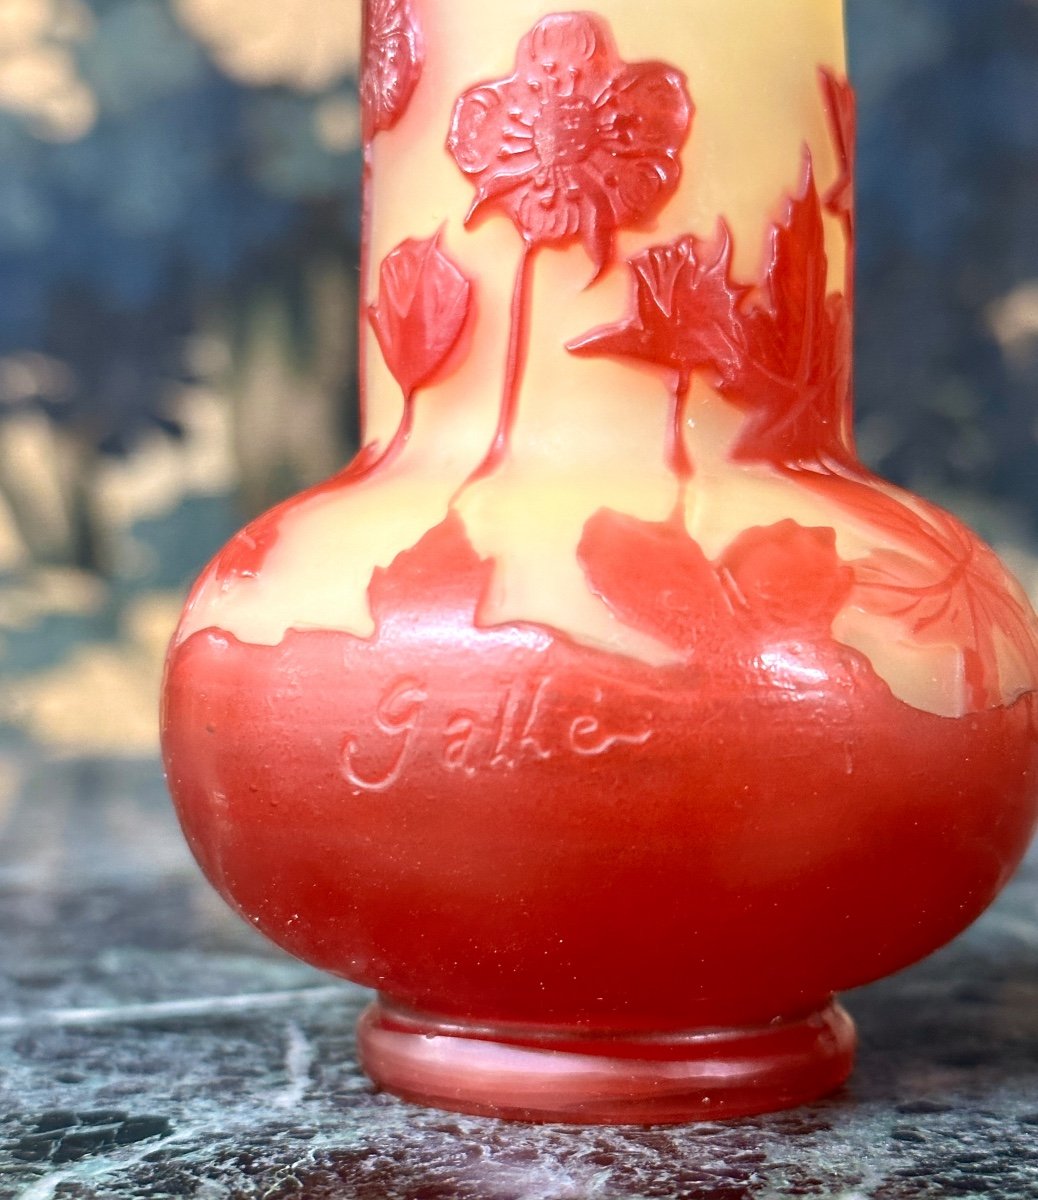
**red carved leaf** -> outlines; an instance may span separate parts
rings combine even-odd
[[[847,303],[841,294],[827,295],[827,265],[820,201],[809,164],[803,193],[791,201],[786,219],[774,229],[771,260],[763,290],[765,301],[743,315],[743,338],[748,352],[725,374],[720,389],[748,415],[734,450],[736,459],[763,460],[793,467],[854,462],[850,441],[850,321]]]
[[[843,220],[849,232],[854,233],[854,185],[856,146],[856,103],[854,89],[846,78],[838,77],[831,69],[823,68],[820,73],[823,95],[840,169],[838,178],[825,194],[823,200],[826,209]]]
[[[675,370],[685,380],[695,369],[712,368],[721,375],[731,374],[746,348],[741,344],[742,329],[737,310],[749,289],[736,284],[731,277],[732,240],[728,227],[722,220],[712,243],[687,234],[668,244],[651,247],[628,260],[634,277],[634,314],[623,322],[595,329],[568,344],[567,349],[579,355],[611,355],[636,358]]]
[[[624,623],[677,648],[689,651],[704,638],[717,633],[731,618],[731,609],[717,575],[698,544],[679,524],[646,522],[611,510],[599,510],[586,523],[577,553],[590,587]]]
[[[837,556],[835,530],[827,527],[804,527],[789,518],[767,527],[753,527],[742,532],[717,561],[718,572],[756,627],[823,636],[830,632],[833,620],[848,598],[853,582],[853,573]]]
[[[1027,600],[991,550],[951,516],[932,506],[926,506],[926,521],[917,521],[913,552],[880,549],[852,564],[855,574],[854,602],[869,612],[903,620],[915,640],[922,644],[962,647],[965,682],[971,706],[981,709],[1003,703],[996,633],[1001,636],[1034,677],[1038,679],[1038,624]]]
[[[369,307],[369,318],[388,366],[408,399],[416,389],[430,382],[454,348],[465,324],[471,305],[471,283],[440,249],[438,234],[426,241],[407,239],[389,253],[381,264],[378,302]]]
[[[590,587],[623,622],[692,655],[699,648],[724,646],[737,657],[751,658],[761,646],[801,635],[826,636],[851,590],[854,573],[839,560],[832,528],[807,528],[787,519],[767,527],[750,528],[740,534],[715,563],[708,560],[697,542],[679,524],[646,522],[604,509],[587,521],[578,553]]]
[[[438,619],[445,622],[444,613],[451,612],[457,615],[456,623],[446,623],[444,628],[453,629],[475,626],[478,607],[490,584],[494,562],[480,558],[469,541],[461,518],[452,509],[442,522],[430,529],[413,547],[403,551],[385,568],[375,567],[368,590],[370,608],[380,630],[398,620],[413,626],[416,612],[434,609],[439,615]]]
[[[392,128],[402,116],[421,75],[423,63],[423,44],[420,30],[409,0],[366,0],[361,90],[364,136],[367,141],[376,133]]]
[[[470,177],[477,192],[467,220],[487,206],[505,211],[529,245],[581,241],[600,272],[611,258],[615,231],[649,218],[675,192],[681,173],[679,152],[689,131],[693,110],[682,73],[658,61],[628,64],[619,57],[609,27],[601,17],[587,13],[555,13],[542,18],[519,43],[513,75],[470,88],[459,98],[453,114],[447,145],[459,168]]]

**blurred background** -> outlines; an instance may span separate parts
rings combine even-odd
[[[29,759],[153,764],[157,745],[155,707],[162,653],[189,579],[245,518],[343,464],[356,442],[353,324],[359,215],[358,0],[0,0],[0,812],[24,783]],[[1019,0],[848,0],[851,58],[860,101],[857,377],[859,438],[864,458],[879,470],[956,510],[1002,548],[1032,591],[1038,582],[1038,216],[1038,2]]]
[[[356,88],[360,0],[0,0],[0,1197],[476,1195],[453,1181],[461,1170],[480,1194],[571,1194],[582,1177],[560,1142],[506,1141],[383,1103],[358,1075],[350,1030],[360,997],[288,958],[233,915],[197,872],[174,820],[158,760],[157,699],[164,649],[191,577],[247,517],[345,463],[357,439],[354,346],[360,174]],[[1038,587],[1038,0],[847,0],[852,64],[860,101],[857,375],[859,442],[869,464],[957,511],[999,547],[1035,597]],[[1034,1195],[1035,859],[1025,880],[959,949],[856,1006],[869,1052],[844,1115],[749,1127],[748,1142],[695,1139],[692,1149],[642,1130],[594,1164],[659,1161],[694,1190],[723,1167],[710,1195],[757,1195],[758,1165],[773,1155],[781,1194],[817,1193],[839,1163],[840,1193],[894,1171],[877,1195],[919,1195],[943,1184],[974,1195]],[[604,1168],[594,1165],[588,1192],[600,1193]]]

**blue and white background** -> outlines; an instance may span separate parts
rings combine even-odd
[[[355,93],[359,0],[0,0],[0,727],[4,744],[65,756],[148,758],[156,751],[155,703],[162,652],[188,580],[242,520],[289,492],[332,471],[350,455],[355,436],[354,328],[359,196],[358,110]],[[1038,515],[1038,4],[1031,0],[848,0],[851,55],[860,104],[858,367],[858,430],[863,454],[873,466],[958,510],[1006,551],[1029,587],[1038,581],[1033,555]]]

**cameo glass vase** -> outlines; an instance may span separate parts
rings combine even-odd
[[[1021,858],[1036,818],[1038,631],[1026,599],[989,549],[951,515],[870,475],[853,453],[850,414],[855,106],[845,72],[840,0],[596,0],[582,11],[558,11],[546,0],[366,0],[362,86],[366,201],[361,342],[364,448],[345,471],[255,520],[214,559],[194,588],[168,657],[162,736],[170,786],[190,845],[208,878],[237,911],[289,952],[378,993],[359,1025],[360,1058],[375,1082],[399,1096],[450,1109],[533,1120],[652,1123],[753,1113],[803,1102],[839,1086],[852,1067],[854,1027],[833,996],[905,966],[952,938],[990,903]]]

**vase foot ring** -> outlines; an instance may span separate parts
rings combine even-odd
[[[757,1028],[632,1037],[502,1032],[402,1011],[380,998],[363,1013],[357,1029],[361,1064],[376,1084],[403,1099],[450,1111],[535,1122],[645,1125],[731,1118],[792,1107],[817,1099],[841,1085],[852,1069],[856,1038],[852,1020],[835,1000],[811,1014]]]

